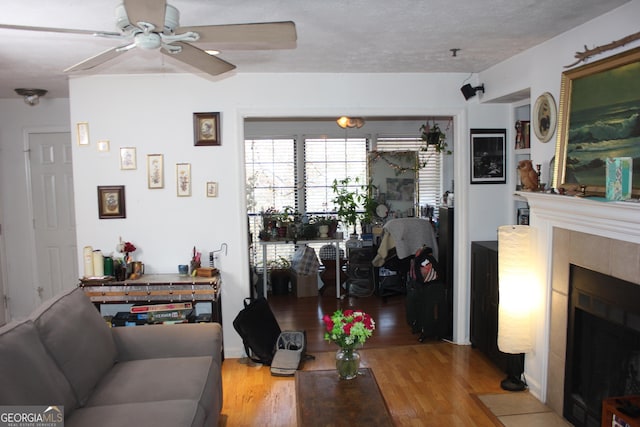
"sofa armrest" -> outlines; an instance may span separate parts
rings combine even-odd
[[[208,356],[212,356],[221,364],[222,340],[222,329],[220,323],[194,323],[192,324],[156,325],[128,327],[117,327],[111,328],[117,351],[117,360],[121,361],[173,357]]]

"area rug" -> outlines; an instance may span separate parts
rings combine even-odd
[[[473,396],[498,426],[513,427],[532,427],[536,426],[553,427],[566,427],[572,425],[554,412],[547,406],[542,403],[528,392],[513,392],[511,393],[485,394],[477,394]]]

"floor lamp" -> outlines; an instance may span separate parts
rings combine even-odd
[[[534,281],[531,269],[532,261],[531,239],[533,230],[530,226],[516,225],[498,227],[498,259],[499,289],[498,322],[498,347],[502,352],[507,353],[507,378],[501,382],[501,388],[514,392],[526,389],[526,383],[521,379],[524,371],[524,358],[522,354],[532,351],[532,331],[531,318],[532,314]]]

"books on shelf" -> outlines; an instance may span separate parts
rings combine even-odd
[[[135,305],[130,308],[130,313],[145,313],[165,311],[176,310],[188,310],[193,309],[193,303],[189,302],[183,302],[181,303],[152,304],[148,305]]]

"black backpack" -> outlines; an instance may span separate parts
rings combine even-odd
[[[244,309],[241,310],[233,321],[234,328],[242,338],[246,353],[252,361],[266,365],[271,365],[276,349],[276,344],[281,333],[280,327],[267,301],[264,297],[260,297],[253,300],[248,298],[244,300]]]

